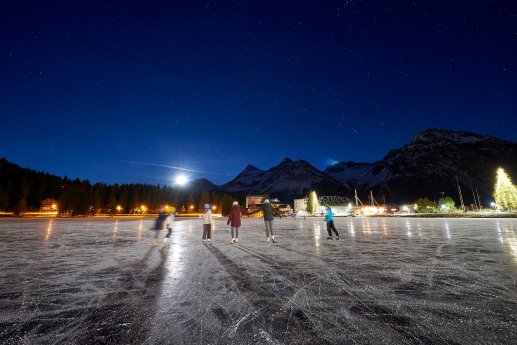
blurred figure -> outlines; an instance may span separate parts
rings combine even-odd
[[[168,216],[165,220],[165,227],[168,231],[163,241],[164,241],[165,244],[169,244],[172,231],[173,227],[175,212],[176,211],[175,207],[171,207],[171,211],[168,215]]]
[[[163,230],[167,229],[168,231],[166,235],[163,240],[164,243],[167,244],[169,243],[173,225],[175,208],[173,206],[170,213],[163,209],[160,211],[157,219],[156,220],[155,225],[152,229],[157,231]],[[158,242],[158,232],[157,232],[155,236],[155,244],[159,243]]]
[[[238,231],[241,225],[241,213],[245,213],[244,212],[239,206],[237,201],[234,201],[227,221],[227,224],[231,226],[231,234],[232,238],[230,244],[238,243]]]
[[[156,220],[153,230],[164,230],[165,228],[166,222],[169,216],[169,214],[163,210],[161,210],[158,215],[158,217]]]
[[[339,240],[339,235],[334,225],[333,219],[333,215],[332,210],[328,205],[326,209],[326,214],[324,220],[327,224],[327,228],[328,234],[327,240],[332,240],[332,233],[331,231],[333,230],[337,237],[336,236],[336,240]]]
[[[211,232],[212,226],[214,223],[213,217],[210,206],[209,204],[205,204],[203,216],[202,215],[203,221],[203,234],[202,241],[205,242],[205,240],[209,242],[211,242]]]

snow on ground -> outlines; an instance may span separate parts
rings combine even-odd
[[[517,219],[337,218],[335,222],[341,236],[340,241],[328,240],[322,219],[310,218],[305,219],[283,218],[275,220],[277,244],[266,244],[263,221],[244,218],[238,245],[231,245],[229,230],[224,218],[218,220],[211,244],[201,242],[202,225],[200,219],[176,221],[171,244],[163,245],[164,231],[152,231],[154,220],[92,219],[0,219],[0,344],[82,344],[86,343],[147,344],[355,344],[416,344],[420,343],[453,344],[512,344],[517,338]]]

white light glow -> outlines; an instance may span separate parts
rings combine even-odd
[[[188,182],[188,178],[184,175],[180,175],[176,176],[174,181],[175,183],[176,184],[182,186],[186,185]]]

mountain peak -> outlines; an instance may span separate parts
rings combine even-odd
[[[484,141],[504,141],[504,140],[486,135],[484,135],[466,131],[459,131],[433,128],[429,128],[419,132],[411,139],[410,144],[428,144],[432,142],[444,142],[467,143],[477,142]]]
[[[269,171],[273,171],[275,170],[282,169],[287,166],[290,166],[293,162],[294,161],[287,157],[286,157],[277,165],[269,169]]]
[[[249,172],[260,170],[258,168],[253,165],[250,164],[249,163],[241,173],[248,172]]]

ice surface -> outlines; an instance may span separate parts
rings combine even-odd
[[[341,236],[340,240],[328,240],[322,219],[302,219],[284,218],[275,220],[275,244],[266,244],[264,223],[257,219],[243,219],[238,245],[231,245],[229,228],[223,218],[217,221],[211,244],[201,242],[202,226],[200,219],[175,221],[171,244],[163,245],[164,231],[153,231],[154,220],[92,219],[0,219],[0,344],[166,344],[515,344],[517,339],[517,219],[335,218],[335,224]]]

